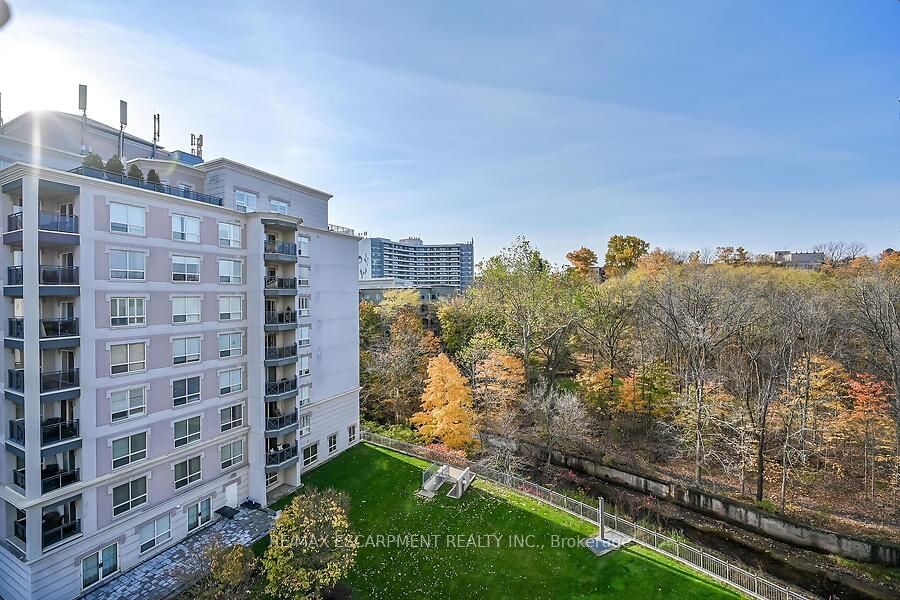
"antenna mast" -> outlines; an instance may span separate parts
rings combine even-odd
[[[86,131],[86,112],[87,90],[87,86],[84,84],[79,84],[79,109],[82,113],[81,140],[81,149],[82,155],[86,155],[85,135]]]
[[[195,134],[191,133],[191,148],[192,154],[196,155],[198,158],[202,158],[203,138],[203,134]]]
[[[160,135],[160,115],[157,113],[153,115],[153,132],[151,158],[155,158],[156,152],[156,148]]]
[[[123,163],[125,159],[124,152],[124,130],[127,125],[127,102],[120,100],[120,121],[119,144],[119,156]]]

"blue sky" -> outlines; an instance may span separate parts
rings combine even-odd
[[[778,248],[803,249],[828,240],[862,240],[873,252],[900,244],[900,3],[894,0],[762,2],[425,2],[421,1],[259,2],[71,2],[10,0],[14,19],[0,34],[0,60],[4,118],[34,107],[76,111],[78,82],[89,84],[89,116],[115,123],[119,98],[129,101],[130,133],[150,137],[152,112],[162,113],[162,144],[169,148],[189,146],[189,133],[204,133],[206,157],[227,156],[332,192],[331,221],[391,239],[414,234],[435,242],[475,239],[477,256],[485,258],[522,233],[558,263],[567,251],[585,244],[602,254],[610,234],[637,234],[657,246],[687,250],[741,244],[758,253]]]

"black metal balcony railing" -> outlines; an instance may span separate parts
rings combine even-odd
[[[265,324],[293,324],[297,322],[297,315],[296,311],[288,310],[283,311],[267,311],[265,314]]]
[[[298,414],[296,408],[288,413],[267,417],[265,425],[265,431],[275,431],[297,423],[298,419]]]
[[[297,244],[288,242],[280,242],[266,241],[264,244],[264,253],[272,253],[293,256],[297,256]]]
[[[41,265],[39,268],[39,285],[78,285],[79,281],[79,268],[75,266]],[[24,275],[22,266],[8,266],[7,285],[24,285]]]
[[[294,277],[265,277],[265,289],[297,289],[297,279]]]
[[[45,419],[41,422],[41,444],[44,446],[79,437],[80,426],[78,419],[66,420],[61,420],[58,418],[54,417]],[[9,438],[17,443],[24,444],[25,440],[25,423],[24,419],[9,420],[10,429]]]
[[[297,376],[289,379],[287,377],[277,381],[268,381],[265,385],[265,396],[278,395],[297,390]]]
[[[143,180],[86,166],[82,166],[71,170],[70,172],[94,178],[168,194],[223,207],[223,200],[218,197],[167,185],[151,183]]]
[[[73,369],[42,373],[40,374],[41,382],[41,392],[52,392],[79,386],[79,369]],[[24,387],[25,374],[24,369],[8,369],[8,388],[20,392],[24,392]]]
[[[38,230],[68,233],[78,233],[78,217],[49,212],[40,211],[38,214]],[[8,215],[7,226],[7,231],[16,231],[23,229],[23,214],[19,212]]]
[[[78,322],[78,318],[55,318],[51,319],[41,319],[41,325],[40,338],[49,338],[70,337],[79,335]],[[7,337],[18,338],[24,338],[24,318],[9,318],[8,322]]]
[[[42,547],[44,548],[56,544],[81,533],[81,519],[73,519],[52,527],[48,527],[45,522],[42,531]]]
[[[272,466],[280,464],[296,457],[298,453],[298,446],[296,442],[291,445],[280,449],[267,452],[266,457],[266,466]]]
[[[41,485],[42,489],[42,493],[48,493],[79,481],[80,479],[80,469],[76,468],[62,471],[56,470],[42,469]]]
[[[265,347],[265,360],[274,360],[293,357],[297,356],[297,345],[295,344],[279,347]]]

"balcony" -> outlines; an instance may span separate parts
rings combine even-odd
[[[265,397],[267,401],[275,401],[291,397],[297,395],[297,376],[290,378],[283,378],[277,381],[267,381],[265,384]]]
[[[73,519],[66,521],[61,521],[57,522],[48,518],[45,514],[42,530],[42,548],[46,548],[60,543],[68,539],[81,534],[81,519]]]
[[[297,244],[288,242],[280,242],[266,241],[264,244],[264,260],[268,261],[291,262],[296,262],[298,258],[298,251]]]
[[[68,296],[79,295],[79,269],[75,266],[41,265],[39,269],[39,275],[38,279],[40,296]],[[4,295],[22,298],[24,281],[23,266],[10,266],[7,271],[7,280]]]
[[[79,345],[79,323],[77,318],[53,318],[40,320],[40,348],[45,349],[74,347]],[[6,335],[8,339],[4,342],[6,347],[22,349],[25,331],[23,318],[9,318]]]
[[[290,344],[290,345],[278,347],[265,347],[265,366],[277,366],[285,364],[289,364],[297,361],[297,344]]]
[[[55,245],[59,246],[76,245],[80,243],[78,217],[51,212],[39,211],[38,216],[38,242],[41,247]],[[15,212],[7,216],[7,228],[3,236],[3,243],[21,246],[23,239],[23,227],[24,217],[22,212]]]
[[[62,420],[57,417],[51,417],[41,421],[41,445],[46,446],[69,440],[78,438],[80,429],[78,419],[68,420]],[[25,419],[9,420],[9,439],[21,445],[25,443]]]
[[[59,394],[60,392],[77,391],[80,384],[80,369],[71,369],[44,373],[40,373],[40,393],[45,394]],[[25,369],[8,369],[8,379],[7,390],[12,390],[21,393],[25,393]],[[78,397],[78,393],[64,393],[64,397],[52,398],[58,400]]]
[[[279,448],[271,450],[266,453],[266,472],[275,472],[298,462],[298,446],[295,441],[293,444],[284,444]]]
[[[76,174],[148,190],[167,194],[222,207],[223,203],[221,198],[193,191],[161,184],[152,183],[138,179],[85,166],[81,166],[69,171]]]
[[[266,437],[276,437],[297,429],[298,427],[298,414],[296,408],[289,412],[269,417],[267,417],[265,424],[265,431]]]
[[[294,329],[297,325],[297,312],[293,310],[284,310],[280,311],[269,311],[265,313],[264,331],[282,331]]]
[[[42,495],[80,481],[80,469],[76,468],[61,471],[57,465],[49,465],[41,469],[41,485]],[[13,471],[13,483],[17,486],[24,490],[26,489],[25,476],[25,469],[18,469]]]
[[[266,277],[264,281],[264,295],[270,296],[273,295],[295,295],[297,291],[297,279],[294,277]]]

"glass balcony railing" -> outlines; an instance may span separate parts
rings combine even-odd
[[[78,438],[80,429],[79,419],[63,420],[57,417],[51,417],[41,421],[41,444],[44,446],[72,439]],[[9,420],[9,438],[14,441],[21,444],[25,443],[25,419]]]
[[[264,252],[297,257],[297,244],[288,242],[278,242],[266,241],[264,244]]]
[[[72,369],[42,373],[40,375],[41,387],[41,392],[51,392],[80,386],[79,369]],[[24,387],[25,374],[24,369],[8,369],[8,381],[7,388],[24,393]]]
[[[265,324],[271,325],[284,324],[295,324],[297,321],[297,312],[292,310],[287,310],[283,311],[269,311],[265,313]]]
[[[265,360],[275,360],[294,357],[297,356],[297,343],[280,347],[265,347]]]
[[[286,445],[281,448],[268,451],[266,455],[266,466],[272,466],[282,464],[298,456],[298,446],[296,442],[291,445]]]
[[[167,194],[218,206],[224,206],[221,198],[201,193],[188,189],[184,189],[163,184],[157,184],[120,174],[107,172],[103,170],[85,166],[81,166],[71,170],[70,172],[94,178]]]
[[[49,212],[41,211],[38,214],[38,230],[66,233],[78,233],[78,217]],[[9,215],[7,221],[7,232],[21,230],[23,227],[23,214],[20,212],[16,212]]]
[[[293,277],[265,277],[265,289],[274,289],[295,290],[297,287],[297,278]]]
[[[60,470],[58,465],[49,465],[41,469],[41,489],[42,493],[48,493],[53,491],[80,481],[80,469],[76,468],[64,470]],[[26,487],[25,469],[17,469],[13,471],[13,483],[24,490]]]
[[[79,267],[73,266],[41,265],[39,268],[39,285],[79,285]],[[24,281],[23,266],[10,266],[8,270],[7,285],[23,285]]]
[[[25,442],[25,424],[24,419],[9,420],[9,439],[23,446]]]
[[[289,379],[287,377],[277,381],[267,381],[265,385],[265,395],[270,396],[283,394],[297,390],[297,376]]]
[[[79,335],[78,322],[78,318],[59,318],[57,319],[41,319],[41,327],[40,338],[46,338],[73,337]],[[8,322],[7,337],[18,338],[24,338],[24,318],[9,318]]]
[[[45,548],[59,543],[69,538],[81,534],[81,519],[73,519],[66,521],[54,526],[48,526],[49,521],[45,519],[42,530],[42,547]]]
[[[283,414],[267,417],[265,425],[265,431],[276,431],[297,423],[298,419],[298,414],[296,408],[293,411]]]

